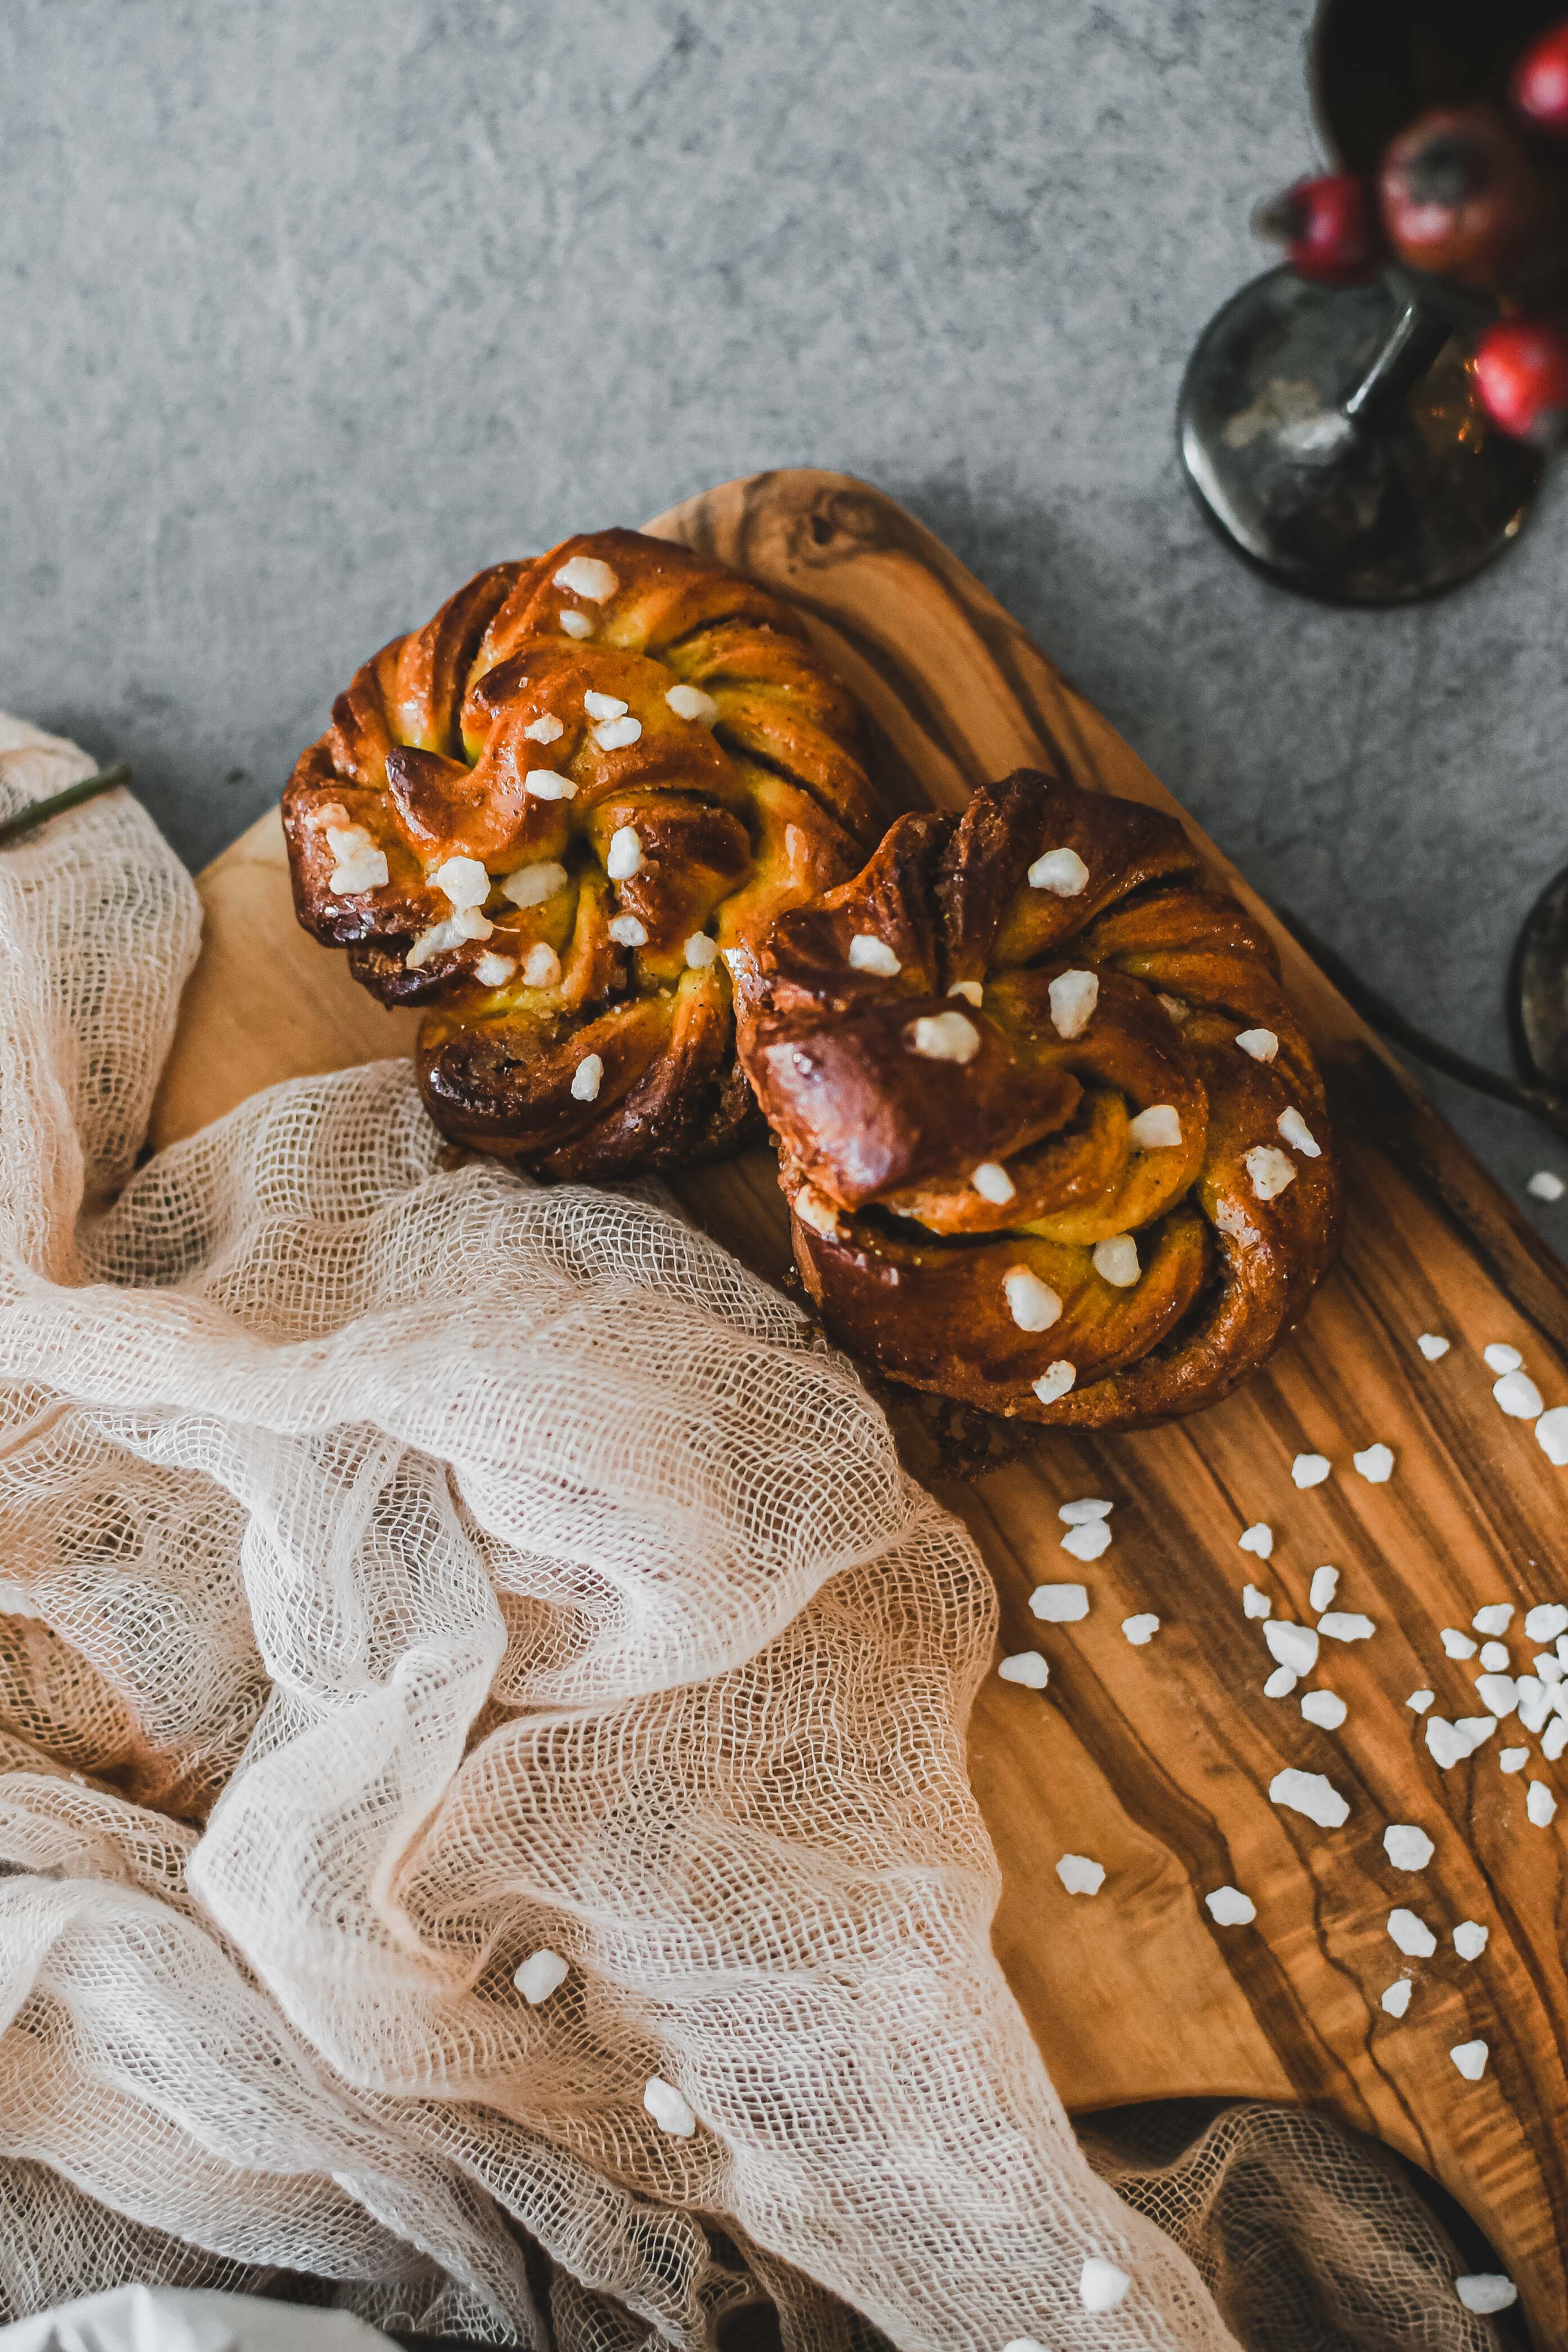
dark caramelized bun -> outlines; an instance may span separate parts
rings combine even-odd
[[[795,616],[774,598],[687,549],[623,530],[573,539],[534,562],[499,564],[478,575],[422,629],[384,647],[335,703],[332,728],[301,757],[284,801],[299,919],[322,941],[347,949],[354,976],[384,1002],[428,1006],[418,1051],[421,1083],[433,1118],[452,1139],[558,1176],[609,1176],[713,1156],[736,1148],[756,1116],[737,1065],[728,961],[777,916],[847,877],[879,834],[881,818],[860,757],[858,711],[815,656]]]
[[[1336,1247],[1340,1190],[1320,1076],[1303,1033],[1282,992],[1273,941],[1233,898],[1211,886],[1181,825],[1170,816],[1026,770],[976,792],[964,814],[901,817],[856,877],[777,919],[738,976],[742,1061],[780,1146],[798,1266],[834,1337],[899,1381],[1001,1412],[1060,1425],[1131,1428],[1194,1410],[1220,1397],[1267,1358],[1298,1316]]]

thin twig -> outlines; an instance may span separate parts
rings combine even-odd
[[[1309,954],[1368,1024],[1405,1052],[1460,1084],[1532,1116],[1560,1137],[1568,1138],[1568,1098],[1546,1087],[1518,1081],[1473,1061],[1423,1032],[1381,993],[1363,980],[1294,912],[1280,908],[1281,918]]]
[[[127,762],[121,761],[20,810],[0,823],[0,847],[41,824],[130,781],[132,772]]]

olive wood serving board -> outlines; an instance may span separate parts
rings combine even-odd
[[[973,1529],[1000,1588],[1004,1652],[1038,1646],[1051,1661],[1048,1692],[988,1680],[972,1724],[971,1769],[1004,1872],[994,1945],[1067,2105],[1079,2112],[1167,2095],[1254,2095],[1325,2108],[1425,2166],[1469,2210],[1518,2283],[1539,2346],[1568,2343],[1568,1981],[1563,1960],[1568,1762],[1502,1775],[1506,1725],[1472,1758],[1439,1773],[1405,1696],[1428,1686],[1445,1717],[1480,1714],[1469,1664],[1447,1660],[1438,1636],[1491,1601],[1512,1601],[1511,1665],[1524,1671],[1523,1608],[1568,1596],[1568,1478],[1493,1401],[1483,1346],[1512,1342],[1552,1405],[1568,1400],[1568,1276],[1313,965],[1201,835],[1211,863],[1276,932],[1291,990],[1325,1065],[1348,1181],[1345,1248],[1301,1328],[1243,1391],[1196,1418],[1150,1433],[1092,1439],[1052,1433],[968,1484],[943,1484],[919,1412],[895,1406],[911,1459]],[[891,499],[842,475],[792,469],[737,481],[680,504],[649,527],[721,558],[789,598],[876,722],[895,797],[956,807],[974,783],[1046,757],[1082,783],[1171,809],[1171,796],[969,572]],[[279,822],[264,817],[200,877],[206,934],[154,1117],[155,1142],[186,1134],[266,1083],[410,1049],[416,1017],[382,1011],[293,921]],[[1308,1686],[1339,1691],[1349,1717],[1331,1734],[1262,1692],[1273,1662],[1240,1600],[1248,1580],[1273,1595],[1275,1615],[1309,1622],[1308,1580],[1325,1562],[1342,1571],[1336,1607],[1373,1617],[1376,1635],[1350,1646],[1329,1642]],[[689,1212],[768,1278],[788,1273],[787,1223],[767,1151],[677,1186]],[[1268,1782],[1285,1765],[1326,1774],[1351,1802],[1346,1825],[1330,1832],[1269,1802]],[[1059,1549],[1058,1502],[1091,1493],[1114,1499],[1112,1547],[1086,1568]],[[1037,1581],[1086,1582],[1091,1613],[1077,1625],[1040,1626],[1027,1607]],[[1382,1843],[1389,1822],[1420,1824],[1437,1851],[1418,1874],[1394,1869]],[[1395,1905],[1415,1910],[1438,1937],[1434,1958],[1407,1963],[1386,1932]],[[1216,1927],[1201,1898],[1227,1882],[1254,1899],[1255,1925]],[[1105,1865],[1098,1897],[1068,1895],[1055,1869],[1067,1850]],[[1391,1481],[1367,1484],[1349,1457],[1376,1441],[1396,1455]],[[1547,1829],[1526,1821],[1527,1781],[1551,1785],[1563,1810]],[[1299,1493],[1289,1465],[1306,1450],[1331,1458],[1329,1481]],[[1483,2078],[1464,2080],[1447,2053],[1475,2037],[1490,2045]],[[1450,1931],[1469,1917],[1491,1931],[1479,1961],[1459,1958]],[[1149,1611],[1162,1624],[1147,1647],[1129,1644],[1121,1621]],[[1414,1979],[1407,2015],[1386,2015],[1379,1998],[1405,1972]],[[1253,1521],[1276,1531],[1268,1563],[1237,1549]],[[1453,1342],[1436,1364],[1415,1349],[1424,1331]]]

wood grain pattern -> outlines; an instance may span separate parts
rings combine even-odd
[[[1568,1479],[1493,1402],[1480,1348],[1512,1341],[1552,1404],[1568,1400],[1568,1278],[1277,923],[1289,983],[1328,1072],[1348,1172],[1348,1244],[1303,1329],[1244,1391],[1186,1424],[1094,1441],[1057,1435],[944,1498],[970,1524],[998,1580],[1005,1650],[1039,1646],[1052,1660],[1047,1695],[990,1681],[972,1728],[972,1769],[1005,1875],[995,1945],[1060,2090],[1078,2110],[1164,2095],[1252,2092],[1327,2108],[1423,2163],[1471,2210],[1518,2281],[1539,2344],[1568,2342],[1568,1984],[1563,1956],[1568,1775],[1538,1760],[1510,1779],[1497,1762],[1507,1732],[1441,1775],[1404,1699],[1426,1685],[1445,1716],[1479,1713],[1469,1667],[1445,1658],[1438,1633],[1489,1602],[1568,1599]],[[876,720],[898,796],[956,807],[973,783],[1049,752],[1081,783],[1171,808],[1165,791],[956,560],[890,499],[844,477],[800,471],[753,478],[683,504],[651,527],[718,556],[791,598]],[[208,935],[155,1115],[156,1140],[180,1136],[270,1080],[408,1048],[414,1017],[383,1013],[293,924],[277,819],[267,818],[202,877]],[[1327,1734],[1261,1692],[1272,1662],[1239,1602],[1248,1580],[1273,1593],[1276,1614],[1308,1622],[1307,1580],[1321,1562],[1341,1569],[1339,1605],[1376,1620],[1373,1640],[1326,1652],[1311,1685],[1337,1689],[1350,1707],[1342,1730]],[[772,1280],[788,1270],[787,1228],[768,1155],[759,1152],[679,1187],[690,1213]],[[1268,1780],[1286,1764],[1327,1774],[1352,1804],[1346,1826],[1328,1832],[1268,1801]],[[1113,1547],[1086,1570],[1058,1550],[1058,1501],[1089,1492],[1115,1498]],[[1092,1613],[1078,1626],[1042,1629],[1026,1610],[1035,1583],[1085,1580]],[[1394,1905],[1413,1907],[1439,1937],[1434,1959],[1406,1964],[1385,1931]],[[1381,1842],[1391,1822],[1426,1827],[1437,1853],[1418,1875],[1394,1870]],[[1094,1856],[1109,1873],[1099,1898],[1068,1897],[1054,1872],[1065,1849]],[[1215,1927],[1200,1897],[1227,1881],[1254,1897],[1256,1926]],[[1391,1483],[1367,1485],[1349,1455],[1375,1440],[1397,1455]],[[1550,1830],[1526,1823],[1526,1780],[1552,1784],[1563,1810]],[[1479,2035],[1492,2053],[1479,2083],[1462,2080],[1447,2052]],[[1328,1483],[1299,1494],[1289,1465],[1309,1449],[1333,1460]],[[1479,1961],[1459,1960],[1450,1929],[1472,1917],[1491,1930]],[[1268,1565],[1236,1549],[1241,1528],[1261,1518],[1277,1531]],[[1405,2019],[1385,2016],[1378,1997],[1408,1967],[1415,1989]],[[1124,1641],[1121,1619],[1148,1609],[1163,1626],[1146,1649]],[[920,1419],[898,1410],[910,1457],[933,1473]],[[1448,1336],[1451,1353],[1428,1366],[1414,1347],[1423,1330]],[[1255,896],[1189,827],[1245,901]],[[1517,1669],[1531,1651],[1516,1623],[1509,1643]]]

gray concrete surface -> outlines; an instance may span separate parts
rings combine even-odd
[[[1313,158],[1302,80],[1303,0],[9,0],[0,14],[0,260],[5,275],[0,702],[135,764],[137,787],[193,864],[210,856],[269,800],[359,659],[480,564],[605,520],[634,521],[700,486],[780,462],[840,466],[886,485],[944,535],[1098,700],[1267,895],[1295,907],[1424,1024],[1471,1052],[1501,1059],[1503,967],[1514,929],[1541,881],[1568,856],[1562,483],[1515,554],[1484,581],[1427,610],[1360,616],[1310,608],[1253,579],[1219,551],[1191,509],[1172,458],[1171,408],[1185,354],[1210,311],[1261,262],[1246,226],[1251,201]],[[1521,1120],[1447,1091],[1442,1099],[1512,1190],[1568,1154]],[[1568,1202],[1541,1224],[1568,1234]]]

